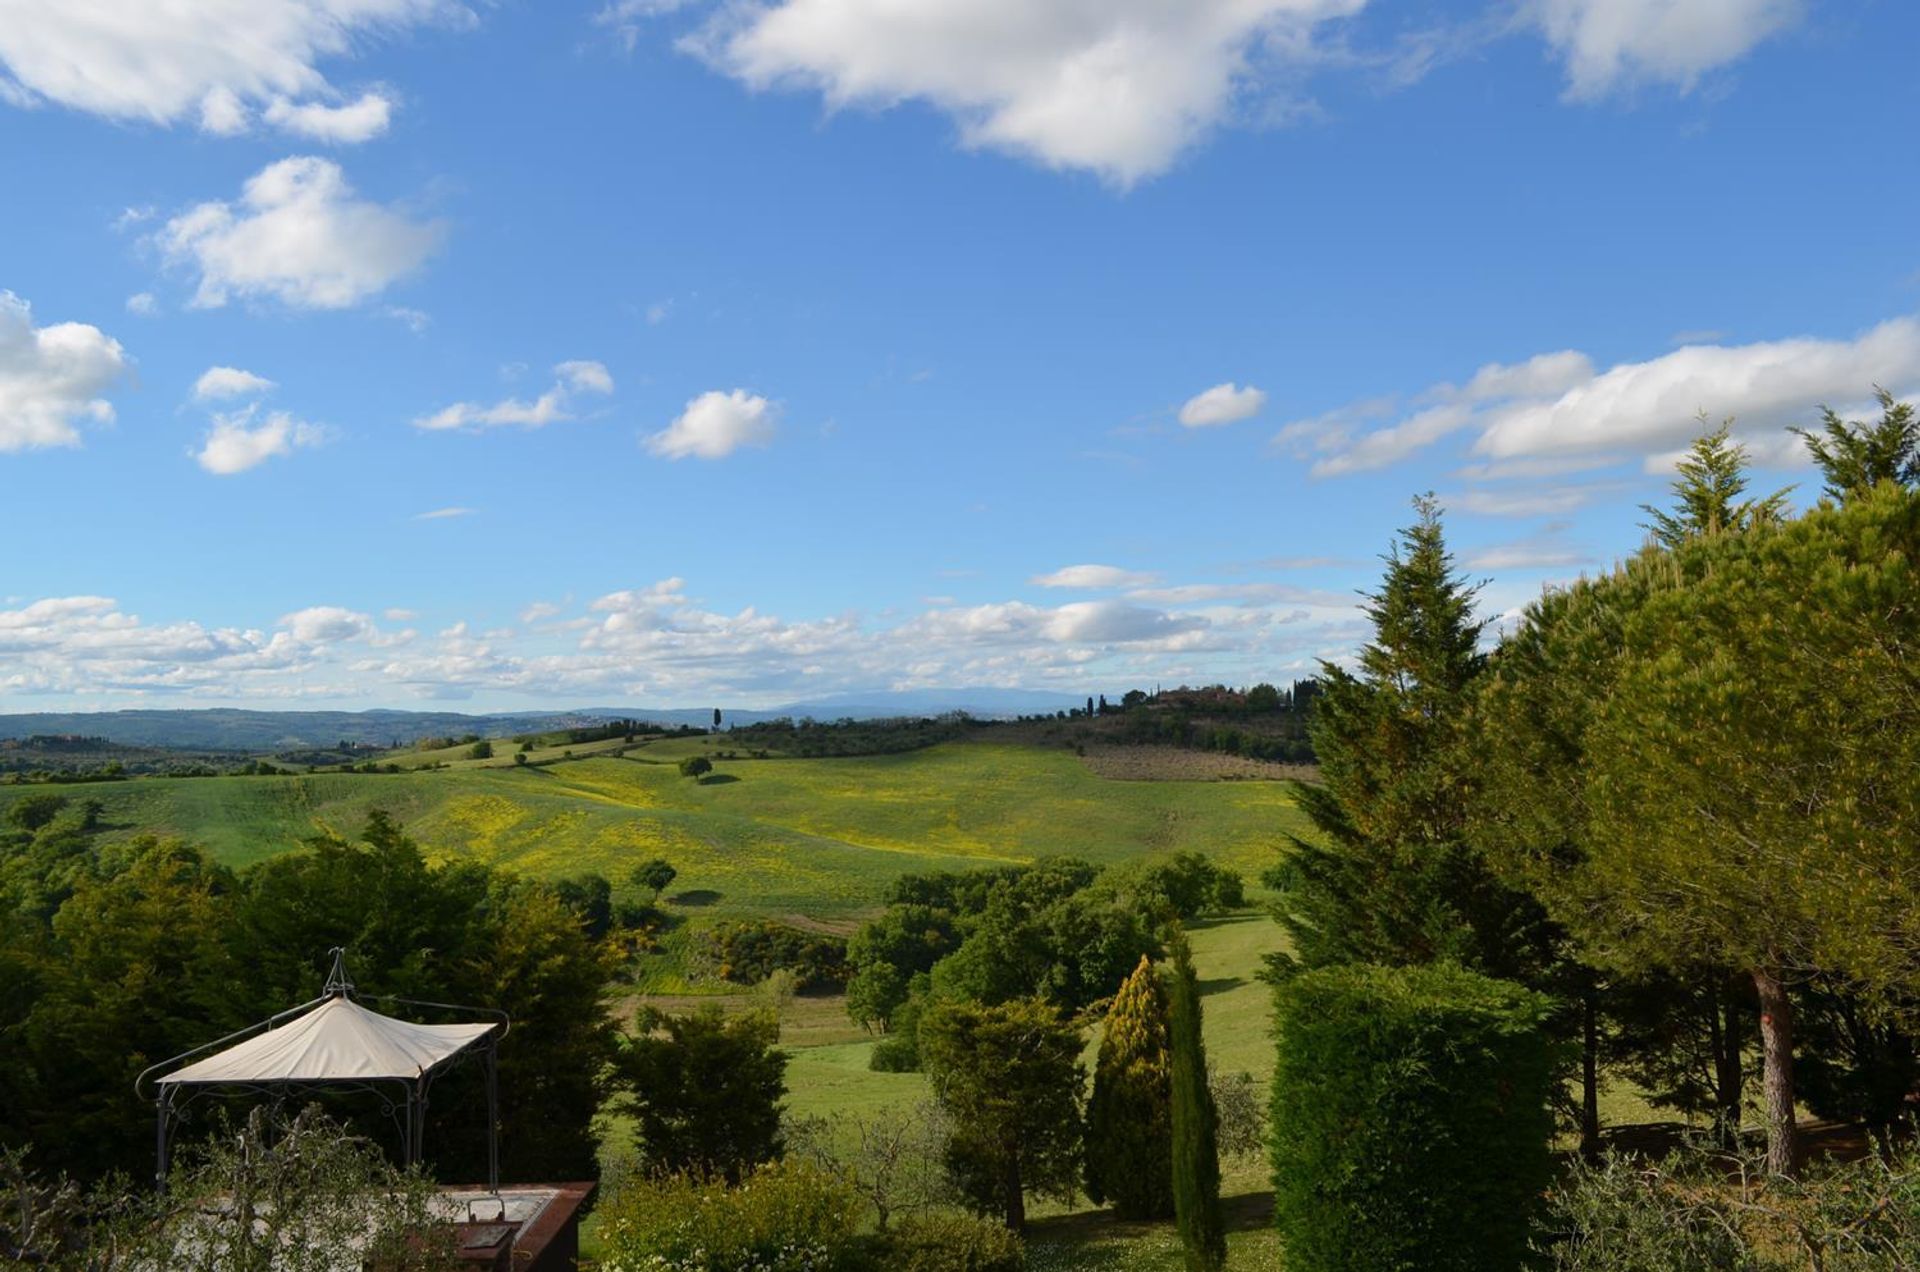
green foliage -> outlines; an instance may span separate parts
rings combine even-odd
[[[606,1253],[598,1266],[604,1272],[843,1272],[865,1267],[856,1233],[861,1201],[845,1183],[827,1170],[804,1162],[782,1162],[761,1166],[734,1184],[696,1174],[634,1175],[625,1180],[598,1210],[600,1231]]]
[[[1740,969],[1770,988],[1799,969],[1818,969],[1827,985],[1885,999],[1912,986],[1920,881],[1920,701],[1909,670],[1920,653],[1920,495],[1885,486],[1778,526],[1691,538],[1669,552],[1648,550],[1614,572],[1541,599],[1505,647],[1479,701],[1485,843],[1570,931],[1588,957],[1622,973],[1713,967]],[[1762,1014],[1777,1023],[1767,1079],[1778,1169],[1791,1170],[1792,1104],[1791,1002],[1778,993]]]
[[[1545,1030],[1550,1003],[1541,994],[1445,965],[1401,969],[1354,965],[1299,974],[1277,988],[1275,1030],[1279,1040],[1270,1127],[1277,1219],[1291,1272],[1360,1268],[1490,1272],[1523,1267],[1532,1213],[1550,1177],[1550,1047]]]
[[[1785,509],[1785,490],[1758,500],[1740,500],[1747,486],[1745,472],[1748,456],[1745,446],[1730,441],[1731,419],[1697,437],[1684,458],[1678,463],[1672,489],[1676,505],[1671,513],[1647,505],[1642,507],[1653,519],[1646,527],[1658,545],[1671,550],[1693,538],[1740,532],[1781,521]]]
[[[1008,1228],[1017,1231],[1024,1226],[1026,1192],[1069,1197],[1079,1177],[1081,1134],[1081,1094],[1086,1076],[1079,1062],[1080,1032],[1048,1001],[1024,1000],[991,1005],[965,1001],[935,1002],[919,1025],[920,1048],[933,1089],[953,1128],[946,1159],[958,1185],[978,1212],[998,1212]]]
[[[1097,892],[1129,898],[1132,904],[1145,915],[1165,914],[1184,921],[1205,915],[1228,912],[1245,905],[1244,880],[1238,873],[1219,865],[1198,852],[1184,852],[1147,857],[1108,868],[1092,886]]]
[[[556,898],[574,914],[589,937],[596,939],[605,936],[612,926],[613,916],[611,884],[605,877],[594,873],[587,873],[557,880],[551,885]]]
[[[1545,963],[1539,910],[1528,898],[1500,884],[1465,835],[1465,811],[1476,762],[1459,747],[1469,687],[1486,662],[1477,645],[1484,625],[1472,616],[1475,591],[1457,575],[1445,544],[1438,506],[1430,497],[1415,501],[1419,520],[1403,531],[1388,555],[1385,579],[1365,607],[1375,635],[1360,654],[1358,676],[1328,663],[1310,730],[1323,769],[1321,784],[1297,786],[1297,799],[1320,835],[1313,842],[1293,836],[1291,854],[1267,879],[1282,894],[1276,911],[1294,946],[1291,962],[1311,968],[1354,961],[1416,965],[1446,958],[1491,974],[1525,977]]]
[[[875,1072],[916,1072],[922,1068],[919,1027],[921,1019],[932,998],[931,976],[921,972],[912,978],[906,998],[893,1010],[890,1032],[871,1047],[869,1066]]]
[[[719,977],[743,985],[758,985],[778,971],[791,971],[801,992],[836,988],[847,981],[847,945],[838,938],[802,930],[768,920],[722,922],[704,932],[700,937]]]
[[[713,771],[712,761],[703,755],[694,755],[682,759],[678,765],[679,775],[684,778],[700,779]]]
[[[931,971],[935,963],[958,946],[960,940],[952,910],[919,903],[897,903],[861,927],[847,942],[847,962],[854,971],[848,986],[848,1013],[855,1022],[867,1027],[890,1028],[895,1011],[905,1002],[913,976]]]
[[[467,757],[474,760],[485,760],[493,758],[494,750],[492,742],[487,740],[482,740],[473,744],[467,751]]]
[[[1168,1001],[1150,961],[1144,957],[1111,1001],[1097,1054],[1093,1088],[1086,1115],[1085,1174],[1087,1196],[1097,1204],[1112,1203],[1117,1214],[1129,1219],[1160,1219],[1173,1214],[1171,1099],[1171,1059],[1168,1051]]]
[[[998,894],[974,923],[959,949],[935,966],[933,980],[936,995],[962,996],[989,1003],[1039,996],[1069,1007],[1086,1006],[1113,993],[1140,959],[1159,952],[1147,919],[1127,899],[1100,896],[1090,890],[1072,893],[1038,908],[1031,908],[1032,896],[1018,889]]]
[[[1826,1165],[1798,1182],[1763,1177],[1761,1164],[1688,1149],[1659,1161],[1617,1156],[1597,1165],[1577,1164],[1552,1191],[1538,1246],[1559,1272],[1795,1272],[1809,1268],[1830,1272],[1866,1272],[1920,1266],[1920,1164],[1910,1154]]]
[[[1202,1008],[1190,948],[1183,933],[1173,940],[1169,1017],[1170,1039],[1170,1088],[1171,1180],[1176,1220],[1189,1272],[1219,1272],[1226,1259],[1225,1226],[1220,1204],[1219,1117],[1210,1082],[1202,1032]]]
[[[713,1006],[685,1015],[668,1015],[646,1007],[637,1012],[633,1036],[624,1041],[614,1067],[624,1105],[634,1115],[636,1147],[649,1172],[716,1176],[736,1184],[750,1169],[781,1156],[783,1145],[780,1127],[787,1055],[778,1048],[779,1025],[769,1014],[757,1012],[728,1016]]]
[[[51,823],[66,806],[68,801],[65,796],[49,792],[30,795],[18,801],[7,811],[7,824],[21,830],[34,832]]]
[[[942,1212],[910,1216],[876,1243],[875,1260],[886,1272],[1023,1272],[1027,1265],[1024,1247],[1019,1237],[1000,1224],[961,1214]]]
[[[661,894],[678,876],[678,872],[672,864],[663,858],[654,858],[634,868],[629,877],[633,885],[650,891],[653,901],[656,905]]]
[[[1790,430],[1800,436],[1824,475],[1826,496],[1842,503],[1885,482],[1915,486],[1920,484],[1920,423],[1911,404],[1896,402],[1888,391],[1876,387],[1876,398],[1883,411],[1880,420],[1872,424],[1844,421],[1830,408],[1823,408],[1820,433],[1798,428]]]

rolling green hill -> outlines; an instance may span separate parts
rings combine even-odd
[[[226,863],[240,866],[292,848],[318,832],[351,835],[375,807],[390,811],[429,852],[444,857],[468,856],[543,877],[592,869],[616,878],[648,857],[665,856],[679,868],[682,893],[710,893],[715,911],[834,916],[873,907],[888,882],[900,873],[1066,853],[1108,863],[1153,850],[1200,850],[1253,876],[1271,862],[1285,833],[1303,824],[1284,784],[1271,782],[1115,781],[1098,777],[1070,752],[988,743],[956,743],[903,754],[835,759],[716,760],[714,774],[702,783],[679,777],[674,759],[716,745],[703,739],[676,739],[615,756],[586,755],[542,766],[516,766],[506,749],[493,761],[419,772],[144,780],[55,787],[68,797],[100,800],[111,838],[152,832],[196,841]],[[12,802],[45,786],[0,787],[0,816]]]

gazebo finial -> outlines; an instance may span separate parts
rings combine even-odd
[[[344,996],[352,996],[355,992],[355,987],[348,974],[345,965],[345,947],[333,947],[328,951],[332,958],[332,965],[323,988],[323,997]]]

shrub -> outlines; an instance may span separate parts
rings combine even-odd
[[[1530,1222],[1549,1180],[1551,1048],[1543,1027],[1551,1002],[1535,992],[1449,966],[1389,968],[1361,964],[1307,972],[1285,982],[1276,992],[1277,1063],[1273,1083],[1270,1141],[1276,1196],[1276,1220],[1286,1247],[1289,1272],[1361,1268],[1413,1268],[1486,1272],[1519,1268],[1526,1260]]]
[[[1539,1248],[1561,1272],[1793,1272],[1810,1267],[1832,1272],[1855,1272],[1920,1266],[1920,1162],[1911,1155],[1820,1166],[1796,1182],[1767,1176],[1762,1160],[1740,1161],[1692,1146],[1656,1162],[1617,1156],[1597,1166],[1577,1164],[1552,1192]]]
[[[635,1014],[635,1036],[625,1040],[615,1065],[615,1080],[634,1119],[635,1142],[650,1168],[658,1173],[687,1172],[737,1181],[756,1166],[782,1155],[780,1124],[787,1054],[778,1048],[778,1020],[761,1011],[729,1016],[712,1006],[678,1017],[645,1007]]]
[[[721,1181],[683,1174],[629,1178],[598,1211],[605,1256],[599,1265],[603,1272],[830,1272],[860,1267],[860,1248],[855,1235],[861,1201],[843,1181],[824,1169],[800,1161],[765,1165],[731,1188]]]
[[[908,1217],[875,1244],[876,1262],[888,1272],[1023,1272],[1027,1262],[1022,1241],[1002,1225],[971,1216],[947,1212]]]
[[[722,922],[704,934],[705,952],[722,978],[742,985],[758,985],[780,970],[792,972],[801,992],[843,986],[847,980],[846,943],[838,939],[763,920]]]

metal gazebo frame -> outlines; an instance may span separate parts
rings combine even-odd
[[[151,1098],[144,1089],[154,1075],[199,1057],[248,1040],[341,997],[357,1003],[362,999],[346,971],[344,947],[329,949],[332,964],[321,995],[250,1026],[151,1065],[136,1077],[133,1088],[138,1099],[152,1098],[156,1107],[156,1187],[164,1191],[169,1171],[172,1128],[184,1110],[203,1094],[214,1092],[271,1097],[277,1105],[295,1088],[343,1093],[368,1093],[380,1097],[383,1112],[401,1129],[404,1164],[410,1168],[422,1160],[428,1094],[434,1080],[478,1049],[484,1060],[487,1103],[488,1191],[499,1192],[498,1044],[511,1030],[510,1014],[501,1009],[411,999],[394,995],[369,995],[370,1001],[491,1016],[496,1022],[485,1033],[410,1078],[290,1079],[263,1082],[210,1080],[175,1083],[155,1078]],[[199,1088],[183,1094],[183,1085]]]

